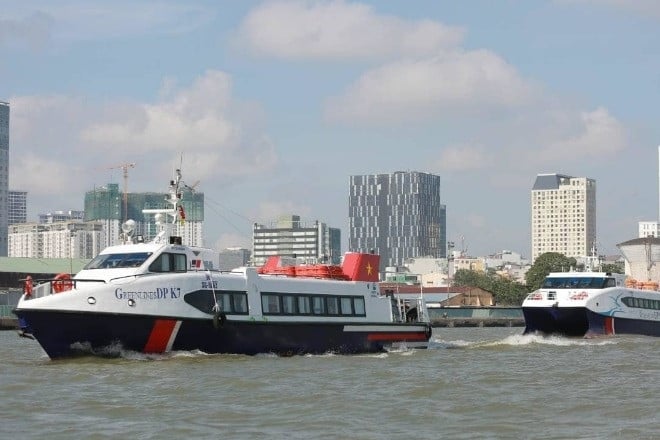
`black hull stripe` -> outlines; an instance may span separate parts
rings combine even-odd
[[[131,315],[28,311],[16,310],[25,330],[33,335],[51,358],[67,357],[75,354],[75,347],[82,345],[93,350],[118,345],[124,349],[140,352],[161,352],[169,350],[198,350],[208,353],[227,353],[252,355],[260,353],[293,354],[320,354],[330,352],[345,354],[383,352],[393,343],[402,342],[418,343],[430,339],[430,327],[422,325],[388,324],[350,324],[352,331],[344,331],[345,323],[294,322],[234,321],[230,319],[215,325],[212,319],[190,319],[180,320],[175,318]],[[383,329],[392,328],[391,337],[383,336]],[[376,325],[379,337],[370,337]],[[365,331],[355,331],[356,327],[363,327]]]

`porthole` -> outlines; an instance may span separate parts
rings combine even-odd
[[[96,299],[93,297],[88,297],[87,300],[88,304],[93,305],[96,303]]]
[[[131,298],[132,299],[128,299],[128,304],[130,307],[134,307],[136,304],[135,300]]]

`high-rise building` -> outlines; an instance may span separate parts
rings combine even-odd
[[[27,223],[27,191],[12,191],[10,190],[8,194],[8,225]]]
[[[43,224],[47,224],[59,222],[64,222],[72,220],[84,220],[84,211],[67,210],[69,211],[57,211],[39,214],[39,223]]]
[[[8,256],[8,226],[9,222],[8,217],[9,205],[8,207],[9,191],[8,183],[9,167],[9,122],[10,110],[9,103],[0,101],[0,256]]]
[[[275,224],[267,226],[255,223],[253,227],[253,265],[258,266],[263,265],[269,256],[277,256],[298,258],[306,262],[326,262],[330,264],[339,264],[341,260],[341,229],[328,227],[325,223],[316,221],[310,224],[303,223],[298,215],[281,216]]]
[[[396,172],[391,174],[358,175],[350,177],[349,208],[349,251],[374,252],[381,256],[380,272],[384,273],[386,267],[401,267],[407,259],[421,257],[446,258],[446,206],[441,203],[440,176],[421,172]]]
[[[168,194],[162,193],[127,193],[126,208],[128,212],[124,213],[123,193],[119,189],[119,185],[111,183],[104,187],[100,187],[85,193],[84,221],[100,222],[105,232],[106,246],[117,244],[120,239],[121,225],[125,219],[133,219],[136,223],[134,234],[142,236],[146,242],[157,236],[158,230],[154,215],[142,213],[142,209],[162,209],[171,207],[167,201]],[[204,193],[183,189],[181,204],[185,214],[185,220],[174,225],[172,234],[182,237],[182,243],[191,246],[203,246],[204,197]]]
[[[569,257],[578,257],[591,256],[596,244],[596,180],[584,177],[575,177],[559,174],[538,174],[531,192],[531,217],[532,261],[545,252],[557,252]]]
[[[79,220],[50,223],[21,223],[10,225],[9,230],[9,257],[41,258],[74,258],[91,259],[103,249],[104,235],[101,224],[93,222],[83,222]]]

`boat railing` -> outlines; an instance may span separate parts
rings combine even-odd
[[[427,305],[423,297],[419,296],[412,298],[402,298],[398,296],[393,298],[396,311],[395,316],[395,320],[401,322],[430,322]]]
[[[39,279],[28,279],[22,280],[24,284],[23,288],[24,298],[27,300],[43,297],[68,291],[68,290],[77,289],[82,285],[89,283],[105,283],[105,280],[93,279],[75,279],[68,277],[60,277],[59,275],[53,278]]]

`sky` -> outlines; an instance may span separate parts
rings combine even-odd
[[[470,255],[483,256],[507,249],[530,257],[530,192],[538,173],[558,173],[597,179],[597,241],[600,254],[618,254],[617,244],[637,236],[638,221],[658,221],[658,150],[660,135],[660,2],[653,0],[469,0],[291,1],[141,0],[0,0],[0,100],[11,103],[9,189],[28,191],[28,221],[36,221],[38,214],[58,210],[83,210],[85,191],[114,182],[123,187],[121,164],[134,163],[127,180],[128,192],[165,192],[175,169],[181,167],[184,180],[205,195],[205,245],[219,249],[231,246],[251,247],[252,224],[267,224],[284,214],[297,214],[309,222],[317,220],[342,230],[343,251],[347,251],[349,176],[419,170],[441,176],[441,199],[447,207],[447,238]]]

